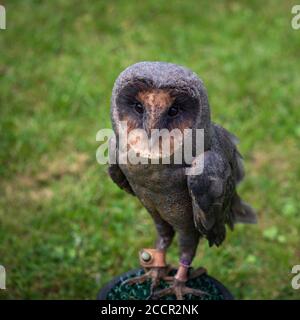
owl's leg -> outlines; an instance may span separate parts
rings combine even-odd
[[[161,218],[160,219],[156,218],[155,220],[155,224],[157,231],[158,235],[156,243],[156,249],[165,253],[168,248],[171,244],[175,234],[175,232],[172,226],[171,225]]]
[[[153,289],[158,286],[161,279],[167,281],[171,279],[168,275],[172,268],[166,264],[165,260],[166,252],[172,241],[175,233],[173,228],[167,222],[163,220],[157,215],[151,215],[154,219],[156,227],[158,233],[158,237],[156,243],[156,249],[145,249],[140,252],[140,263],[144,268],[145,272],[143,275],[126,280],[123,285],[127,284],[131,285],[133,284],[142,283],[150,279],[151,281],[151,294]]]
[[[208,294],[201,290],[190,288],[185,285],[188,280],[197,277],[206,272],[204,268],[197,269],[189,274],[190,266],[195,255],[199,240],[199,235],[198,231],[193,233],[179,233],[180,259],[179,266],[176,274],[173,279],[173,283],[167,288],[155,292],[151,297],[156,299],[168,295],[175,295],[178,300],[183,300],[185,294],[191,294],[197,296],[202,296]]]

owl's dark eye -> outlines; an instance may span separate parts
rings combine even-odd
[[[134,109],[137,113],[142,114],[144,112],[144,108],[142,104],[138,102],[137,102],[135,103],[134,104]]]
[[[177,115],[179,111],[179,107],[175,105],[176,106],[171,106],[169,110],[168,111],[168,115],[172,117],[176,116]]]

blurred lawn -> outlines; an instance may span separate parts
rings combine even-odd
[[[95,153],[98,145],[94,138],[99,128],[110,127],[109,102],[114,79],[127,66],[140,60],[163,60],[185,65],[197,72],[205,81],[210,97],[213,119],[235,133],[240,139],[240,149],[244,156],[248,177],[240,187],[240,194],[258,210],[259,222],[257,226],[237,225],[235,233],[230,233],[223,247],[210,249],[206,243],[200,245],[195,265],[205,265],[211,274],[228,286],[238,299],[299,299],[300,292],[291,288],[291,267],[300,263],[299,235],[300,223],[300,163],[299,140],[300,136],[299,75],[300,31],[293,31],[290,24],[293,1],[221,1],[61,1],[17,0],[4,2],[7,12],[7,31],[0,30],[0,91],[0,263],[7,269],[7,291],[0,290],[0,298],[59,298],[95,298],[98,289],[112,277],[138,265],[137,253],[140,248],[152,246],[155,236],[153,224],[147,213],[136,200],[118,189],[108,178],[105,167],[96,164]],[[177,260],[177,245],[175,241],[169,253],[169,261],[175,264]]]

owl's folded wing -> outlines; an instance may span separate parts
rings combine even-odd
[[[130,185],[126,177],[122,171],[121,170],[118,164],[111,164],[110,166],[109,164],[108,172],[112,180],[122,189],[133,195],[135,195],[135,194]]]
[[[216,244],[217,246],[221,244],[225,238],[226,232],[225,224],[227,223],[232,228],[234,222],[230,212],[231,201],[235,193],[235,185],[233,176],[228,161],[218,154],[211,151],[207,151],[195,159],[189,172],[196,175],[188,175],[188,187],[192,199],[194,223],[199,232],[207,238],[210,245]]]
[[[133,195],[135,195],[135,194],[130,185],[125,175],[118,164],[116,160],[117,160],[115,155],[117,150],[116,147],[116,142],[115,137],[111,137],[109,141],[109,154],[110,162],[108,170],[108,172],[112,180],[122,189]],[[116,161],[112,161],[113,158]]]

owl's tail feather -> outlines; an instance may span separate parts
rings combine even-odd
[[[243,201],[242,201],[238,195],[236,195],[233,200],[231,208],[231,212],[233,213],[233,217],[234,223],[257,224],[257,216],[255,212],[251,206]]]

